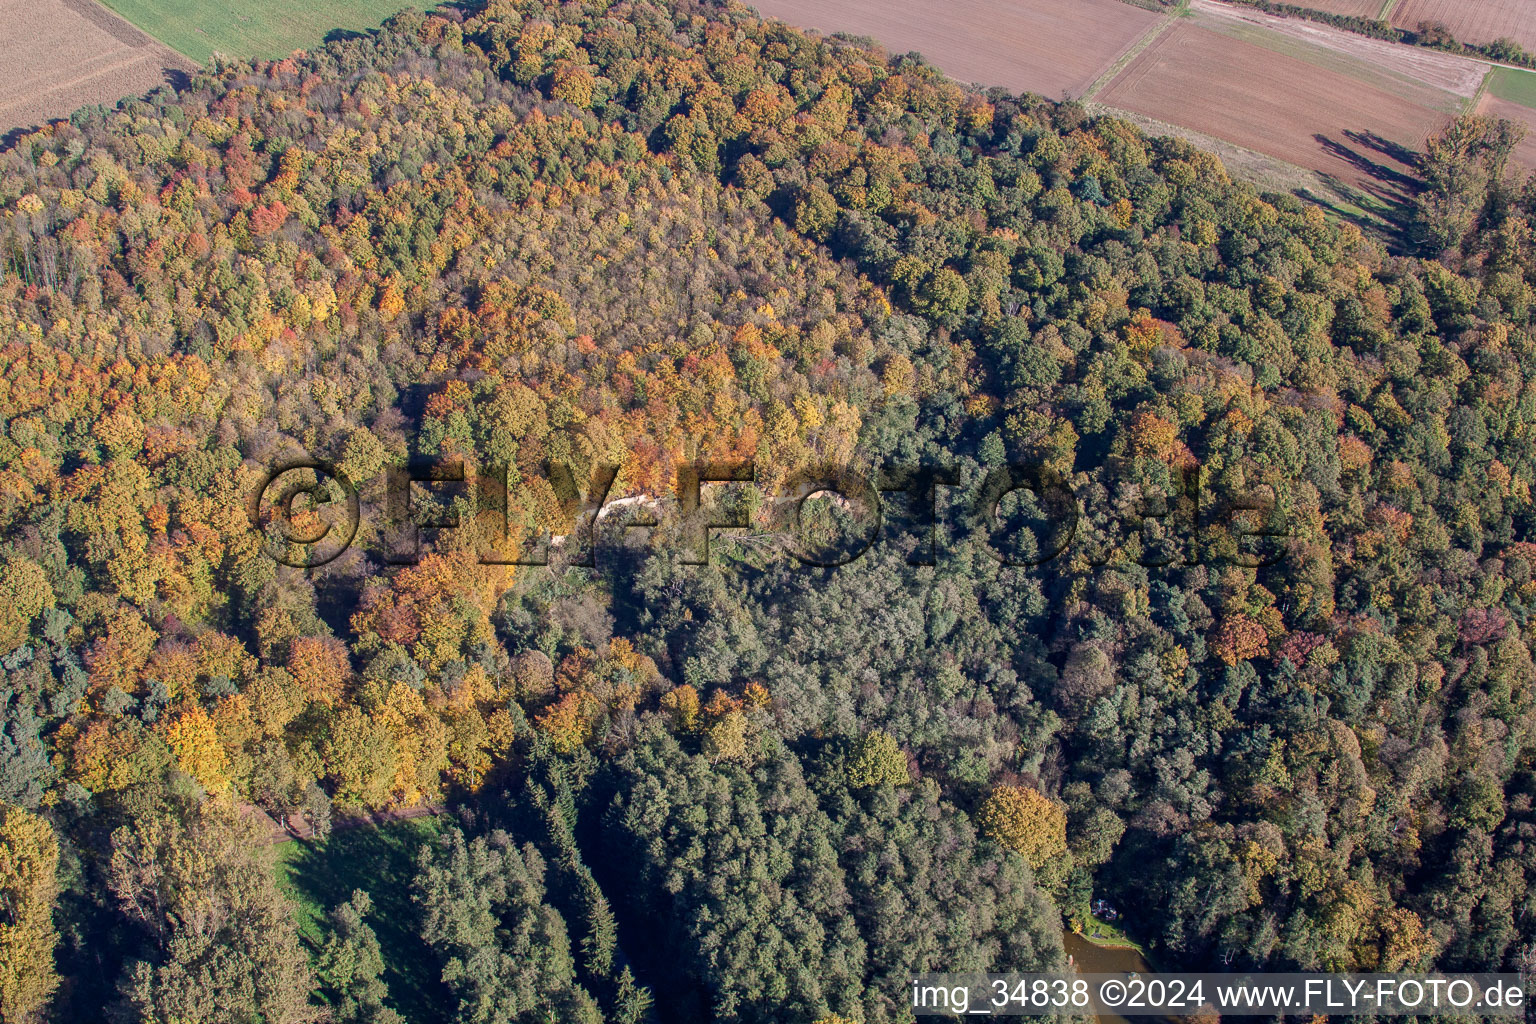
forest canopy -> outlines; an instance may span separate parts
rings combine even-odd
[[[1163,963],[1191,969],[1528,970],[1536,963],[1536,632],[1535,186],[1508,164],[1508,126],[1464,118],[1428,147],[1414,254],[1399,253],[1314,205],[1233,179],[1215,156],[1070,103],[962,88],[915,58],[797,31],[732,3],[496,0],[467,15],[402,13],[378,32],[275,62],[218,62],[188,83],[21,135],[0,160],[0,1019],[193,1021],[458,1021],[907,1021],[907,979],[924,971],[1049,969],[1063,965],[1062,933],[1106,899]],[[274,874],[262,813],[324,843],[361,818],[447,805],[398,886],[336,892],[306,925]],[[356,538],[322,565],[284,564],[252,502],[275,467],[307,460],[339,467],[361,490]],[[836,568],[797,560],[780,492],[829,468],[881,482],[886,527],[862,556]],[[420,533],[420,556],[403,559],[385,514],[390,469],[448,463],[504,474],[501,505],[446,479],[407,492]],[[753,529],[710,533],[710,563],[689,565],[694,527],[674,497],[680,472],[751,463],[754,480],[709,484],[706,513]],[[857,509],[813,499],[798,530],[831,546],[859,531]],[[545,538],[546,567],[482,557],[498,524],[522,557]],[[976,522],[971,496],[1015,472],[990,524]],[[1077,508],[1070,547],[1059,546],[1054,489]],[[591,506],[603,491],[633,501],[593,528]],[[334,515],[305,488],[297,517]]]

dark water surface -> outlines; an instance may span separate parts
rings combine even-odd
[[[1126,973],[1135,972],[1146,976],[1154,973],[1152,968],[1136,949],[1128,947],[1097,945],[1078,933],[1066,930],[1064,934],[1065,951],[1073,958],[1073,966],[1081,973]],[[1102,1024],[1129,1024],[1128,1018],[1118,1015],[1099,1015],[1097,1019]],[[1142,1023],[1166,1018],[1139,1016],[1135,1019]]]

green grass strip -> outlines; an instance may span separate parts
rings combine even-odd
[[[215,4],[194,0],[103,0],[107,6],[155,38],[202,64],[216,52],[232,57],[280,58],[297,50],[318,47],[333,32],[361,32],[377,27],[387,18],[410,4],[408,0],[230,0]]]

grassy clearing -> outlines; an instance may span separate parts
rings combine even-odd
[[[158,40],[203,64],[217,51],[231,57],[281,58],[297,50],[319,46],[332,32],[362,32],[379,26],[386,18],[411,5],[408,0],[229,0],[218,5],[190,0],[102,0],[107,6]]]
[[[1506,67],[1497,67],[1492,69],[1488,86],[1490,92],[1496,97],[1532,108],[1536,108],[1536,72]]]
[[[1117,947],[1134,949],[1145,957],[1146,951],[1142,945],[1133,939],[1121,928],[1090,913],[1081,934],[1096,945],[1107,947]]]
[[[313,947],[322,942],[324,917],[331,908],[348,899],[355,888],[368,891],[374,904],[368,919],[380,941],[386,966],[385,977],[393,1005],[413,1024],[445,1020],[445,1008],[450,1002],[438,978],[430,951],[415,931],[416,911],[410,900],[410,886],[415,874],[417,852],[437,837],[443,821],[432,816],[377,826],[337,830],[324,842],[291,841],[277,847],[276,870],[279,887],[296,903],[302,938]]]
[[[1092,911],[1090,903],[1086,901],[1064,914],[1067,926],[1070,930],[1098,947],[1131,949],[1145,957],[1146,951],[1145,947],[1120,926],[1103,919]]]

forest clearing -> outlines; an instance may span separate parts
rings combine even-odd
[[[414,917],[410,888],[420,851],[436,842],[445,824],[435,816],[415,816],[390,820],[377,825],[334,831],[324,840],[290,842],[274,847],[272,868],[279,888],[296,907],[299,935],[312,949],[321,947],[328,932],[330,910],[346,902],[358,890],[368,893],[383,969],[382,977],[398,1007],[414,1022],[446,1021],[451,996],[431,973],[431,948],[410,928]]]

